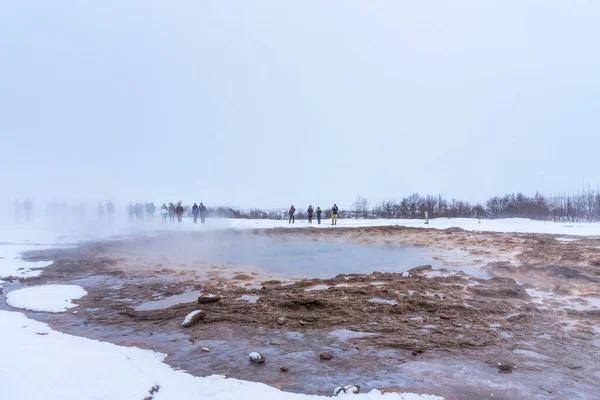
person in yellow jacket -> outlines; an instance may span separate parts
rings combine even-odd
[[[337,225],[338,209],[338,207],[335,203],[334,206],[332,208],[332,225]]]

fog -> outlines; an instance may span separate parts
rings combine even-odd
[[[374,203],[416,192],[438,194],[475,202],[508,192],[574,192],[585,182],[596,186],[600,91],[599,2],[587,1],[486,1],[420,2],[310,1],[294,4],[277,1],[162,2],[154,1],[51,2],[35,1],[3,2],[0,14],[0,149],[3,214],[9,214],[14,200],[32,199],[38,211],[52,201],[85,204],[91,216],[98,201],[113,201],[121,213],[128,202],[203,202],[209,206],[270,207],[349,205],[359,193]]]

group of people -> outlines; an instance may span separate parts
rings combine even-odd
[[[167,216],[171,223],[175,222],[176,218],[179,223],[183,221],[182,220],[185,210],[180,201],[176,206],[171,202],[168,207],[164,202],[160,211],[163,223],[167,223]],[[200,215],[201,223],[205,223],[206,217],[207,209],[201,201],[200,206],[195,202],[191,210],[194,223],[197,223],[198,218]]]
[[[321,222],[322,210],[318,206],[315,213],[313,209],[312,205],[310,205],[307,210],[307,216],[308,224],[312,224],[313,220],[313,214],[316,214],[316,217],[319,225]],[[338,205],[334,204],[331,210],[332,216],[332,225],[337,225],[338,209]],[[289,216],[289,224],[295,224],[295,214],[296,210],[293,204],[292,204],[288,212]]]
[[[109,200],[105,205],[103,202],[99,202],[97,208],[98,216],[101,220],[105,218],[105,216],[109,219],[113,220],[112,219],[114,216],[115,209],[113,203]]]
[[[138,221],[143,221],[145,220],[149,222],[153,221],[156,208],[152,202],[144,204],[140,203],[136,203],[135,205],[131,203],[127,206],[127,210],[129,221],[133,221],[134,219]],[[98,206],[98,213],[101,218],[103,214],[103,208],[101,202]]]

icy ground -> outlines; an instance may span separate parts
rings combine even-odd
[[[132,347],[126,347],[56,332],[43,323],[28,318],[17,312],[0,311],[0,331],[7,345],[3,350],[3,358],[6,362],[0,363],[0,399],[26,399],[69,400],[95,399],[125,400],[151,398],[157,400],[211,399],[216,400],[286,400],[315,399],[324,397],[295,394],[283,392],[267,385],[225,378],[221,376],[195,377],[183,371],[176,371],[163,362],[167,355]],[[437,396],[410,394],[386,394],[384,398],[394,400],[441,400]],[[357,399],[367,400],[384,397],[378,390],[358,395]]]

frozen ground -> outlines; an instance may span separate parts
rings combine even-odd
[[[88,294],[85,290],[79,286],[75,285],[43,285],[41,286],[35,286],[11,291],[6,296],[8,305],[12,307],[34,311],[53,312],[63,312],[69,309],[78,306],[71,301],[79,299]]]
[[[127,400],[136,399],[173,400],[200,399],[227,400],[276,400],[315,399],[320,397],[287,393],[263,384],[230,379],[215,375],[203,378],[193,376],[183,371],[176,371],[163,362],[167,355],[131,347],[126,347],[56,332],[43,323],[27,318],[21,313],[0,311],[0,330],[6,343],[11,343],[3,349],[3,359],[7,361],[0,364],[0,399],[23,399],[70,400],[93,399]],[[422,400],[441,400],[436,396],[409,394],[386,394],[385,399]],[[366,400],[384,397],[378,390],[362,395],[357,398]]]

